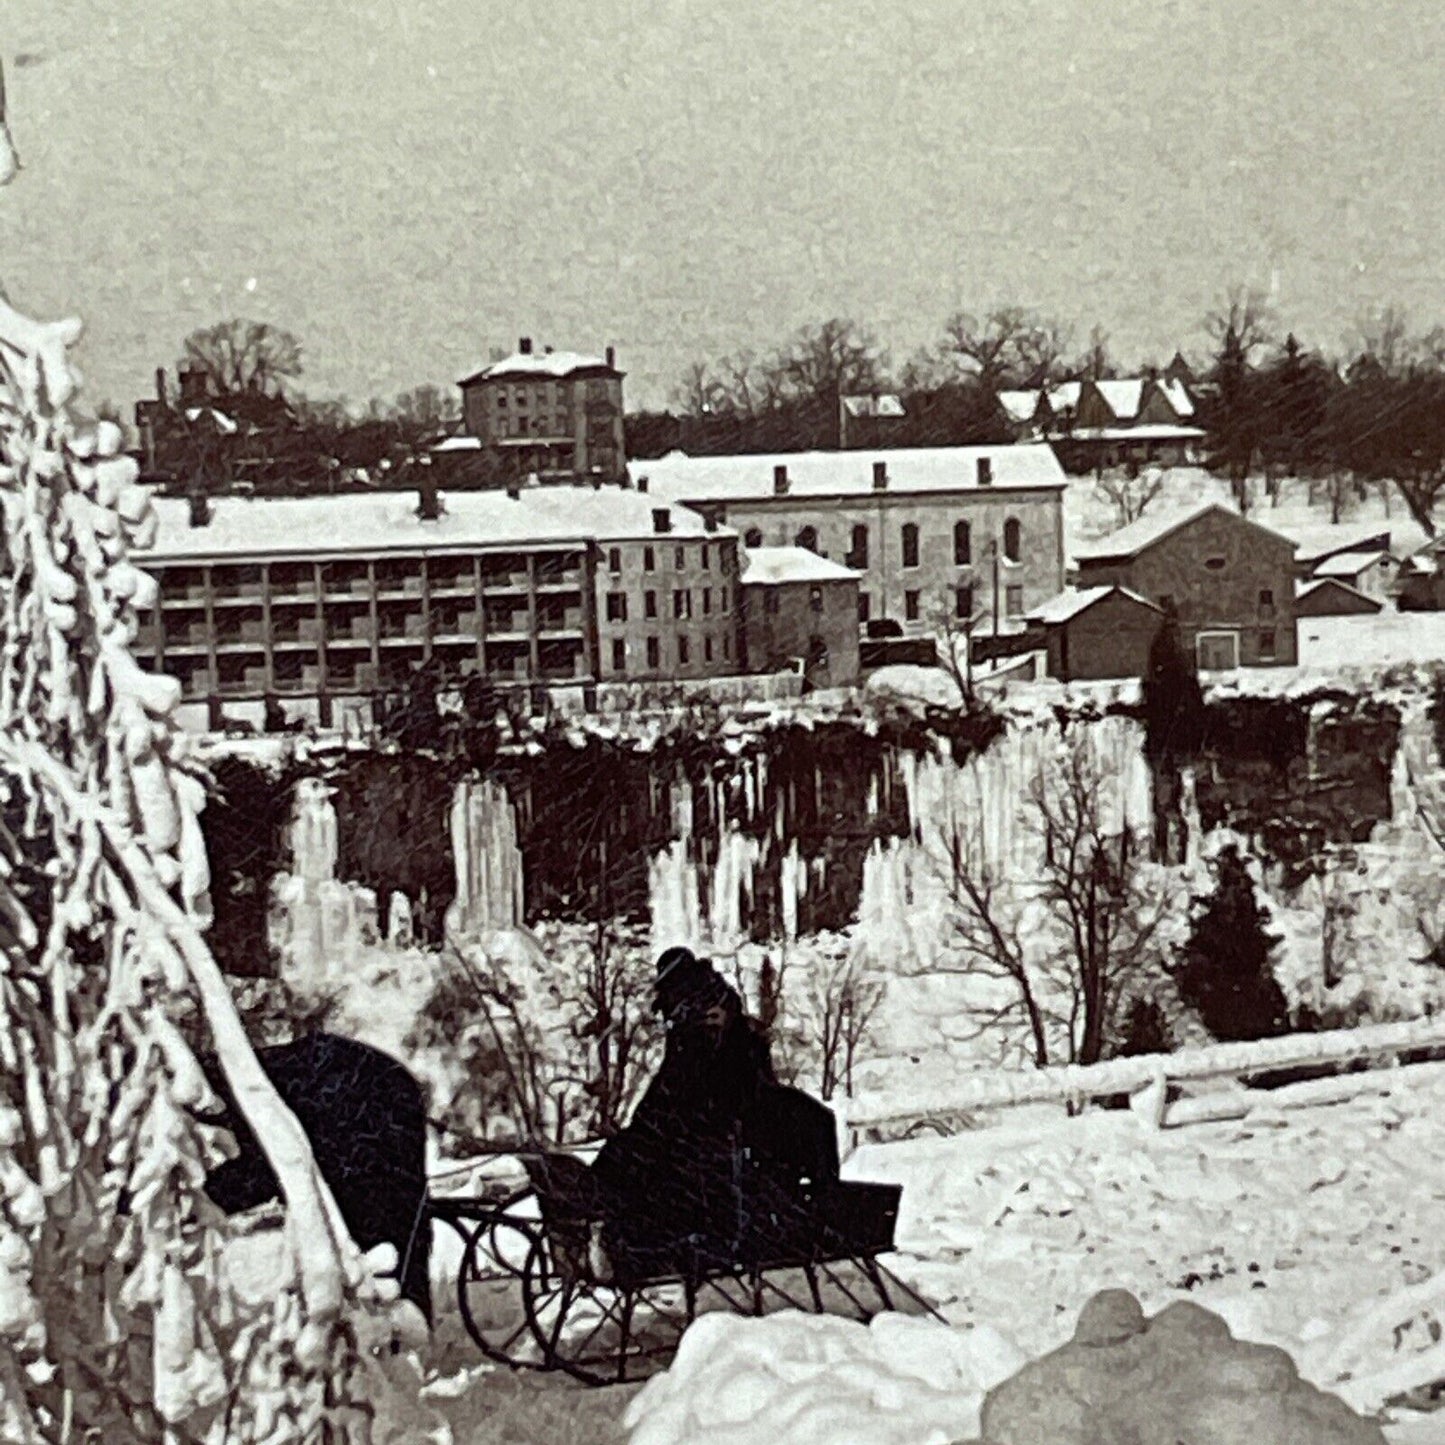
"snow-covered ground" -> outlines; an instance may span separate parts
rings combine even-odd
[[[864,1147],[846,1165],[851,1177],[899,1182],[905,1187],[894,1269],[935,1301],[951,1327],[910,1320],[875,1328],[794,1321],[706,1325],[707,1339],[685,1340],[674,1381],[652,1385],[631,1405],[635,1445],[780,1445],[837,1438],[838,1410],[850,1411],[847,1438],[859,1445],[968,1439],[982,1391],[1020,1354],[1035,1358],[1067,1340],[1082,1305],[1101,1288],[1122,1287],[1136,1293],[1148,1313],[1185,1297],[1223,1314],[1238,1338],[1283,1346],[1311,1380],[1343,1323],[1376,1298],[1445,1269],[1445,1238],[1438,1229],[1445,1169],[1445,1071],[1426,1066],[1380,1075],[1378,1089],[1349,1103],[1150,1133],[1128,1114],[1098,1113],[1070,1119],[1060,1111],[1033,1112],[957,1137]],[[1445,1441],[1445,1417],[1401,1417],[1389,1432],[1399,1442]],[[1401,1352],[1429,1343],[1427,1330],[1404,1332]]]

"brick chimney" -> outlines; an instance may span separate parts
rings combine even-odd
[[[188,494],[188,520],[190,528],[198,528],[206,526],[211,518],[211,509],[208,497],[202,491],[193,491]]]
[[[670,533],[671,529],[671,521],[670,508],[657,508],[652,511],[653,532],[660,534]]]
[[[155,373],[156,397],[157,401],[163,405],[167,402],[166,370],[158,367]]]
[[[980,487],[991,486],[993,479],[992,458],[988,456],[980,456],[976,461],[977,483]]]
[[[639,494],[647,494],[649,490],[649,477],[645,474],[638,477],[636,483],[636,489]]]
[[[429,459],[424,459],[421,464],[419,470],[417,517],[424,521],[438,521],[442,514],[441,502],[436,477]]]
[[[886,490],[888,483],[888,473],[886,460],[878,460],[873,463],[872,474],[872,482],[873,490],[880,492]]]
[[[533,350],[532,338],[528,337],[521,337],[519,340],[519,353],[523,355],[531,355]]]
[[[521,489],[521,482],[513,481],[507,484],[506,489],[506,494],[510,500],[520,501]]]
[[[605,349],[605,364],[610,369],[615,369],[615,347],[609,344]]]
[[[773,495],[787,495],[789,488],[788,467],[783,464],[774,465],[773,478]]]

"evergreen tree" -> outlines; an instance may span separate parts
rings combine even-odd
[[[1222,1041],[1243,1041],[1283,1035],[1291,1031],[1287,1003],[1272,970],[1271,958],[1280,936],[1270,933],[1246,866],[1237,848],[1230,844],[1214,862],[1215,886],[1212,895],[1195,901],[1202,906],[1193,921],[1190,937],[1173,971],[1182,999],[1195,1009],[1210,1034]]]
[[[1115,1052],[1116,1057],[1134,1057],[1172,1052],[1174,1045],[1172,1031],[1163,1010],[1154,998],[1147,996],[1138,996],[1130,1004]]]
[[[1178,763],[1197,755],[1204,741],[1205,706],[1195,660],[1183,644],[1176,614],[1170,609],[1151,646],[1145,674],[1141,680],[1147,757],[1153,765]]]

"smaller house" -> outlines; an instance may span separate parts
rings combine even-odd
[[[1373,615],[1383,610],[1383,602],[1375,597],[1367,595],[1345,581],[1334,577],[1321,577],[1297,584],[1295,612],[1297,618],[1331,616]]]
[[[1396,606],[1401,611],[1445,611],[1445,564],[1445,549],[1438,540],[1425,545],[1401,563],[1395,588]]]
[[[897,394],[872,393],[863,395],[848,395],[841,398],[839,412],[839,450],[873,449],[895,445],[903,433],[908,414],[902,400]]]
[[[800,546],[749,548],[743,556],[740,574],[742,649],[746,669],[753,673],[777,671],[801,662],[806,685],[821,688],[855,686],[860,675],[859,602],[860,573]]]
[[[1142,676],[1147,667],[1150,651],[1165,616],[1161,608],[1141,595],[1115,584],[1066,591],[1026,615],[1030,630],[1041,634],[1041,646],[1047,653],[1047,675],[1062,681],[1093,680]]]
[[[1312,571],[1312,579],[1339,581],[1357,592],[1382,601],[1393,593],[1400,566],[1399,561],[1385,548],[1342,552],[1328,557],[1316,563]]]

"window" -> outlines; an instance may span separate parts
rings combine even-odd
[[[902,566],[909,568],[919,566],[919,530],[916,524],[906,523],[901,530]]]
[[[1003,532],[1003,549],[1005,558],[1011,562],[1019,562],[1021,558],[1021,525],[1017,518],[1010,517],[1005,522]]]
[[[627,621],[627,596],[625,592],[612,591],[607,594],[606,603],[606,620],[611,623],[619,623]]]
[[[496,405],[499,410],[506,410],[508,403],[508,399],[506,395],[499,392],[496,397]]]
[[[1006,587],[1005,603],[1007,616],[1011,618],[1017,618],[1022,616],[1024,608],[1022,586],[1014,584]]]
[[[954,557],[956,566],[971,565],[971,528],[969,522],[965,520],[960,520],[955,523],[953,534],[954,538]]]
[[[770,588],[765,591],[765,612],[769,614],[776,614],[779,610],[780,599],[778,589]]]
[[[724,633],[723,642],[723,655],[725,659],[730,659],[731,655],[731,643],[730,636]]]
[[[816,553],[819,549],[817,528],[807,524],[796,533],[795,545]]]
[[[1274,600],[1273,589],[1260,589],[1259,596],[1259,613],[1261,617],[1270,618],[1274,616]]]
[[[719,604],[718,602],[719,611],[726,612],[728,605],[728,589],[724,587],[719,589]]]
[[[624,639],[619,638],[613,640],[611,646],[611,658],[613,671],[620,672],[625,670],[625,662],[626,648]]]
[[[918,621],[920,613],[920,593],[916,590],[909,590],[904,593],[905,611],[905,619],[909,621]]]
[[[1262,660],[1274,660],[1276,656],[1276,632],[1272,629],[1266,629],[1259,632],[1259,655]]]
[[[689,589],[678,589],[673,592],[673,614],[675,619],[690,618],[692,613],[691,604],[691,594]]]
[[[703,544],[700,551],[700,565],[702,570],[710,570],[710,548],[708,544]]]
[[[704,615],[710,615],[712,611],[712,590],[709,586],[702,589],[702,610]]]
[[[1222,571],[1226,566],[1226,557],[1216,555],[1206,559],[1204,564],[1207,569],[1213,571]]]
[[[821,586],[815,585],[810,587],[809,601],[811,610],[815,613],[822,613],[824,602],[823,590]]]
[[[646,591],[644,595],[644,614],[647,619],[654,619],[658,616],[657,599],[657,594],[653,591]]]
[[[746,530],[744,537],[744,547],[750,549],[755,549],[763,546],[763,535],[760,529],[754,527]]]
[[[703,644],[704,648],[704,661],[708,662],[712,662],[714,658],[714,644],[711,636],[705,636]]]
[[[871,616],[871,595],[865,592],[860,592],[858,600],[858,617],[861,624],[869,621]]]
[[[857,570],[867,569],[869,557],[869,532],[866,524],[855,524],[852,529],[850,549],[845,560],[848,566]]]
[[[608,557],[608,567],[610,572],[614,574],[620,574],[622,570],[621,549],[616,547],[609,548]]]
[[[646,640],[646,651],[647,667],[651,670],[657,670],[660,666],[660,646],[658,638],[649,636]]]
[[[676,570],[680,571],[685,569],[686,563],[686,553],[683,547],[679,546],[675,548],[674,564]]]
[[[955,589],[955,618],[966,621],[972,618],[974,611],[973,590],[972,586],[960,586]]]
[[[679,664],[684,665],[688,664],[690,657],[690,649],[688,637],[683,636],[679,636],[677,640],[678,654],[678,658]]]
[[[653,547],[649,546],[644,548],[643,557],[643,566],[644,570],[650,572],[656,569],[655,551]]]

